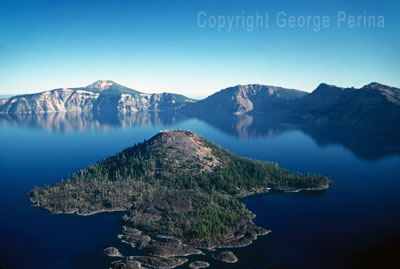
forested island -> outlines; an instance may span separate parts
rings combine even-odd
[[[256,225],[251,220],[256,216],[248,210],[238,198],[257,193],[267,192],[271,189],[290,191],[327,189],[331,180],[321,175],[291,173],[274,163],[258,161],[240,157],[189,131],[172,130],[162,131],[147,141],[140,143],[74,174],[71,178],[56,184],[30,190],[28,194],[34,206],[45,208],[54,213],[73,213],[85,215],[108,211],[127,211],[123,218],[123,231],[119,238],[124,242],[147,251],[150,256],[131,256],[112,264],[112,268],[139,268],[141,264],[156,268],[170,268],[181,265],[187,261],[183,256],[203,253],[200,249],[208,249],[242,247],[251,244],[258,236],[266,234],[270,231]],[[111,256],[122,256],[115,250],[107,249]]]

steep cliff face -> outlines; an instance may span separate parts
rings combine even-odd
[[[200,111],[222,111],[226,113],[233,113],[237,115],[253,112],[257,113],[268,112],[279,112],[282,108],[282,107],[287,105],[287,101],[300,98],[308,94],[306,92],[278,87],[261,85],[253,84],[255,85],[240,85],[222,90],[208,97],[207,98],[187,107],[187,110],[191,112]]]
[[[117,108],[119,112],[125,113],[143,111],[159,111],[176,110],[183,106],[186,103],[190,103],[194,101],[182,95],[173,94],[169,93],[162,93],[160,94],[140,94],[138,95],[122,94],[118,102]]]
[[[167,93],[155,94],[144,94],[132,89],[127,88],[110,81],[98,81],[86,87],[70,89],[58,89],[36,94],[16,96],[8,99],[0,99],[0,113],[42,113],[65,112],[86,112],[105,111],[127,113],[131,112],[146,111],[176,110],[184,104],[194,100],[181,95]]]
[[[0,104],[0,112],[7,113],[35,113],[58,112],[65,112],[70,111],[79,112],[90,111],[93,107],[93,105],[99,96],[99,94],[81,90],[63,89],[50,91],[37,94],[17,96],[9,99],[5,102]]]

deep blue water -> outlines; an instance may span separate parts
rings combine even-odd
[[[396,138],[385,139],[344,132],[337,134],[333,132],[317,130],[309,126],[297,126],[258,121],[246,118],[211,120],[187,119],[169,115],[140,115],[129,119],[113,118],[97,119],[92,116],[55,117],[51,116],[36,116],[0,117],[0,268],[106,268],[113,259],[104,256],[101,251],[107,246],[117,246],[126,254],[135,254],[135,250],[119,242],[117,236],[121,228],[122,213],[106,213],[84,217],[72,215],[53,215],[44,210],[31,207],[25,192],[36,186],[55,183],[84,167],[151,137],[162,129],[189,129],[239,155],[265,161],[272,161],[292,171],[320,173],[331,177],[334,181],[329,189],[321,192],[295,193],[273,193],[245,198],[244,203],[257,215],[255,223],[272,230],[271,234],[256,241],[249,247],[233,250],[240,260],[234,265],[217,264],[219,268],[354,268],[364,260],[380,252],[387,253],[399,247],[393,241],[400,237],[400,149]],[[214,262],[210,257],[196,257]]]

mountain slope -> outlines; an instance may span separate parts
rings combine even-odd
[[[377,132],[400,132],[400,127],[398,123],[400,119],[400,89],[376,83],[372,83],[359,89],[351,88],[343,88],[325,84],[321,84],[310,94],[304,92],[276,87],[257,85],[236,86],[222,90],[198,102],[186,105],[183,109],[186,114],[202,118],[212,117],[216,113],[225,113],[228,117],[233,114],[237,115],[250,114],[262,114],[293,122],[308,123],[341,127],[346,127]]]
[[[389,130],[397,127],[400,117],[400,89],[395,88],[376,83],[372,83],[360,89],[350,88],[341,88],[325,84],[321,84],[317,89],[310,94],[296,101],[296,103],[289,113],[294,118],[299,118],[319,124],[333,125],[347,127],[352,127],[360,129],[385,129]]]
[[[253,84],[254,85],[240,85],[224,89],[210,96],[205,99],[189,105],[184,109],[189,112],[216,111],[227,113],[242,114],[251,112],[258,113],[277,113],[283,109],[287,105],[287,101],[297,99],[307,95],[306,92],[278,87]]]
[[[144,111],[166,111],[177,110],[186,103],[194,101],[184,96],[170,93],[150,94],[141,93],[135,90],[122,86],[111,81],[98,81],[86,87],[67,89],[57,89],[36,94],[22,95],[0,100],[0,113],[41,113],[64,112],[94,112],[98,111],[126,113]]]
[[[75,213],[85,215],[104,211],[129,210],[129,215],[124,217],[126,227],[122,240],[131,244],[138,245],[152,252],[155,241],[143,241],[145,234],[172,236],[194,247],[208,248],[234,246],[245,246],[267,231],[251,222],[254,216],[236,197],[262,192],[267,192],[270,188],[287,190],[304,189],[314,190],[327,188],[330,180],[324,176],[307,174],[294,174],[271,163],[242,158],[189,131],[162,131],[151,139],[127,149],[107,159],[82,170],[67,180],[54,185],[33,189],[28,193],[34,205],[49,209],[52,213]]]

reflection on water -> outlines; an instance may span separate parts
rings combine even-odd
[[[205,115],[197,115],[196,118],[232,136],[243,138],[272,137],[281,135],[287,132],[296,131],[301,131],[309,136],[321,147],[332,145],[340,145],[351,150],[354,154],[363,159],[374,160],[393,155],[400,155],[400,142],[398,138],[388,135],[376,135],[354,130],[331,128],[293,123],[289,124],[276,117],[270,117],[266,115],[243,115],[219,114]],[[165,112],[139,112],[130,114],[108,113],[59,113],[37,114],[0,114],[0,124],[5,125],[9,124],[58,132],[80,131],[92,129],[106,130],[110,129],[131,127],[138,126],[168,126],[192,117],[177,113]]]
[[[399,137],[389,134],[373,134],[355,130],[320,127],[310,126],[303,126],[302,131],[312,137],[315,142],[321,147],[327,146],[335,144],[340,145],[351,150],[356,155],[361,158],[369,160],[377,160],[384,157],[395,155],[400,155],[400,142]]]
[[[332,145],[340,145],[352,151],[354,154],[363,159],[374,160],[393,155],[400,155],[400,142],[399,138],[390,134],[379,134],[367,133],[363,131],[347,129],[339,129],[335,127],[327,127],[291,122],[287,122],[279,118],[261,114],[257,115],[240,115],[214,114],[211,116],[201,115],[196,117],[228,134],[239,137],[250,137],[250,138],[278,136],[291,131],[301,131],[309,136],[321,147]]]
[[[239,137],[248,137],[252,138],[263,137],[271,137],[276,136],[282,134],[287,131],[297,128],[295,125],[283,124],[281,119],[272,117],[268,117],[267,115],[250,115],[246,114],[242,115],[226,114],[215,114],[211,115],[199,115],[195,117],[222,131],[231,135]]]
[[[250,247],[234,249],[239,261],[234,264],[217,264],[219,268],[359,268],[350,264],[366,260],[366,264],[381,264],[388,259],[387,250],[397,253],[400,228],[399,196],[400,154],[398,138],[391,138],[387,135],[379,136],[344,129],[340,130],[287,122],[267,115],[198,115],[190,117],[172,113],[154,113],[112,114],[73,113],[18,115],[0,115],[0,178],[0,210],[5,221],[0,222],[0,268],[107,268],[113,259],[103,255],[103,249],[115,245],[124,255],[141,255],[128,245],[121,242],[116,235],[121,232],[122,213],[93,215],[85,218],[72,215],[52,215],[47,211],[31,207],[26,192],[33,187],[56,183],[82,168],[114,154],[129,146],[147,139],[163,128],[190,129],[239,155],[264,161],[272,161],[291,171],[319,173],[330,177],[334,181],[330,188],[324,192],[282,193],[278,192],[246,198],[244,202],[257,216],[254,220],[257,224],[273,231],[269,236],[259,238]],[[210,256],[203,256],[202,260],[215,263]],[[378,256],[375,263],[373,253],[386,253]],[[20,253],[24,253],[24,259],[20,259]]]
[[[107,113],[96,114],[94,113],[78,113],[70,112],[68,113],[55,113],[33,114],[0,114],[0,124],[7,124],[20,125],[26,127],[37,128],[51,131],[60,132],[81,131],[91,129],[97,129],[104,130],[122,127],[127,127],[151,125],[169,125],[178,122],[182,117],[176,114],[171,113],[141,112],[129,114]]]

